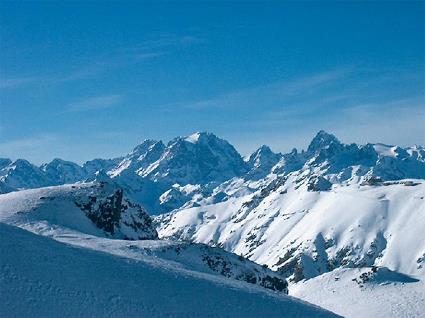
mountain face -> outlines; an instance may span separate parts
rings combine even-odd
[[[211,182],[221,182],[244,173],[246,168],[244,163],[238,152],[228,142],[221,139],[210,133],[196,133],[187,137],[179,137],[169,142],[161,157],[145,169],[139,171],[139,175],[157,181],[178,183],[182,185],[191,184],[205,184]]]
[[[165,149],[165,145],[161,141],[149,140],[145,140],[140,144],[135,147],[132,152],[131,152],[121,160],[117,166],[110,170],[109,174],[113,177],[118,177],[121,175],[130,174],[134,173],[139,174],[145,169],[159,159],[163,153]]]
[[[246,178],[255,180],[256,179],[260,179],[265,177],[269,174],[271,170],[278,162],[281,157],[281,154],[277,154],[273,152],[267,145],[263,145],[248,157],[247,164],[249,168],[249,171]]]
[[[305,175],[293,175],[272,180],[253,193],[243,196],[230,198],[226,201],[210,205],[185,209],[157,216],[155,220],[160,237],[204,243],[223,248],[253,260],[285,275],[293,283],[306,279],[310,279],[340,267],[358,267],[377,266],[384,267],[410,275],[425,276],[424,267],[425,241],[422,234],[425,229],[423,214],[425,210],[425,180],[410,180],[386,182],[381,185],[333,185],[321,177],[312,179]]]
[[[4,166],[0,171],[0,181],[3,185],[3,186],[12,190],[18,189],[36,188],[43,187],[52,184],[53,182],[46,173],[36,166],[27,161],[28,160],[19,159],[13,162],[3,159],[2,165]]]
[[[423,268],[425,241],[419,238],[425,227],[422,211],[425,211],[425,170],[422,148],[416,147],[404,149],[396,146],[343,144],[334,136],[321,131],[312,141],[306,151],[283,154],[264,179],[235,178],[219,185],[200,200],[194,200],[171,213],[160,215],[155,218],[160,237],[206,243],[212,246],[218,246],[241,255],[282,273],[293,283],[312,278],[341,267],[354,267],[381,266],[410,275],[424,275]],[[258,162],[259,150],[247,162]],[[218,193],[222,193],[222,200],[212,199]]]
[[[72,162],[66,161],[59,159],[55,159],[47,164],[42,165],[40,168],[54,184],[65,184],[74,183],[85,179],[87,175],[86,171],[78,165]]]

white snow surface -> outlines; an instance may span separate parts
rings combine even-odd
[[[241,284],[211,277],[200,277],[176,268],[167,268],[158,263],[121,257],[84,248],[76,248],[0,222],[1,248],[2,257],[0,259],[1,302],[0,317],[194,317],[258,317],[264,315],[270,317],[331,317],[336,315],[287,296],[281,296]]]
[[[291,295],[295,296],[328,309],[347,318],[370,317],[380,318],[395,317],[400,318],[423,317],[425,309],[425,283],[399,274],[387,271],[378,272],[371,280],[363,283],[358,283],[360,276],[364,273],[370,273],[370,268],[364,268],[362,269],[339,269],[299,283],[291,287]]]

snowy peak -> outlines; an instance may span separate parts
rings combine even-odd
[[[200,137],[201,137],[201,134],[205,134],[206,133],[197,132],[193,134],[186,137],[185,136],[185,140],[191,143],[196,143],[198,142]]]
[[[425,178],[425,151],[423,147],[417,146],[406,148],[381,144],[370,144],[362,145],[341,143],[335,136],[324,131],[319,131],[310,144],[307,151],[295,151],[285,154],[276,154],[266,145],[260,147],[245,162],[230,143],[209,132],[197,132],[188,136],[175,138],[165,145],[160,141],[146,139],[124,157],[113,159],[96,159],[87,162],[81,167],[71,162],[57,159],[39,168],[26,161],[11,162],[7,159],[0,159],[0,191],[4,193],[17,190],[85,181],[99,180],[98,171],[103,171],[134,200],[144,206],[153,214],[166,212],[183,207],[214,203],[222,201],[235,194],[251,193],[259,186],[278,176],[297,175],[300,183],[305,184],[303,177],[308,173],[308,179],[316,180],[319,175],[333,184],[365,184],[410,178],[421,179]],[[194,186],[197,190],[190,194],[177,190],[188,185]]]
[[[313,139],[308,147],[308,152],[313,153],[321,149],[326,148],[333,144],[338,145],[342,144],[341,143],[334,135],[328,133],[321,129]]]
[[[82,180],[86,177],[86,173],[83,168],[76,164],[72,162],[64,160],[57,158],[48,163],[41,166],[41,170],[45,172],[50,179],[56,184],[61,184],[74,183],[78,181]]]
[[[254,167],[259,166],[265,161],[267,161],[270,159],[278,159],[279,155],[273,152],[268,146],[264,145],[262,145],[262,146],[249,156],[248,161],[247,161],[250,167]]]
[[[46,186],[52,184],[52,180],[40,169],[26,160],[22,159],[18,159],[15,161],[10,163],[2,169],[0,171],[0,182],[4,184],[4,187],[10,190],[30,188],[34,188]],[[4,162],[5,163],[9,162],[6,159]]]
[[[267,145],[263,145],[248,157],[247,164],[250,170],[248,174],[248,178],[255,179],[263,178],[264,177],[271,172],[272,167],[276,165],[281,157],[281,155],[274,153]]]
[[[179,137],[174,140],[180,139],[184,139],[184,140],[193,144],[200,143],[207,143],[213,140],[221,139],[214,134],[209,132],[196,132],[188,136],[183,137]]]
[[[203,132],[184,137],[178,137],[169,142],[163,154],[159,160],[143,171],[142,175],[156,181],[164,180],[168,179],[174,183],[185,184],[194,184],[224,181],[245,172],[246,170],[245,164],[240,155],[233,146],[226,141],[210,133]]]

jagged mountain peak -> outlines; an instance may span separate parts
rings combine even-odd
[[[184,142],[196,145],[197,144],[203,144],[216,141],[222,141],[227,143],[228,142],[220,138],[214,134],[210,132],[204,131],[198,131],[186,136],[183,136],[177,137],[173,139],[169,142],[168,146],[178,143]]]
[[[312,140],[309,146],[308,147],[308,152],[309,152],[313,153],[319,150],[327,147],[331,145],[331,144],[335,144],[339,145],[342,143],[332,134],[328,133],[324,130],[320,130]]]
[[[191,179],[189,183],[201,183],[218,180],[223,181],[234,176],[241,175],[246,169],[245,164],[241,156],[229,142],[211,133],[205,132],[199,132],[186,137],[179,137],[173,140],[169,143],[165,152],[161,159],[161,165],[168,170],[167,175],[171,174],[177,176],[176,182],[186,184],[186,179]]]
[[[83,168],[77,164],[73,162],[64,160],[59,158],[54,158],[50,163],[44,164],[39,168],[45,172],[50,179],[56,184],[73,183],[80,181],[86,177],[86,174]]]
[[[110,170],[109,173],[112,177],[116,177],[121,174],[126,173],[134,173],[136,172],[142,174],[143,169],[145,169],[160,158],[165,150],[165,146],[162,141],[158,141],[150,139],[146,139],[141,143],[134,148],[132,152],[131,152],[120,161],[118,165]]]
[[[47,172],[48,171],[51,169],[56,169],[61,168],[66,166],[76,168],[82,169],[83,168],[79,165],[73,162],[65,160],[58,158],[54,158],[53,160],[48,163],[42,164],[40,167],[42,170]]]
[[[197,143],[200,139],[200,138],[205,139],[205,137],[208,137],[208,133],[206,132],[196,132],[190,135],[185,137],[184,139],[189,142],[193,143]]]
[[[271,149],[270,147],[266,145],[264,145],[260,146],[256,151],[254,151],[253,155],[256,154],[275,154]]]
[[[28,160],[24,159],[15,159],[17,160],[13,161],[10,165],[18,167],[25,167],[25,166],[29,167],[33,167],[34,165],[29,162]]]
[[[247,161],[247,164],[250,170],[251,169],[247,176],[248,178],[257,179],[264,177],[269,174],[273,166],[276,165],[282,156],[281,154],[274,153],[267,145],[263,145],[260,147],[250,155]]]

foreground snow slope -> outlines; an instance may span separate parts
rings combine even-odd
[[[423,317],[425,308],[425,286],[424,282],[393,272],[384,269],[380,269],[375,273],[369,268],[363,269],[339,269],[305,281],[292,286],[291,290],[291,294],[295,296],[328,309],[347,318],[370,317],[380,318],[395,317],[400,318]]]
[[[194,276],[177,269],[163,268],[157,264],[129,259],[82,248],[76,248],[0,222],[1,249],[2,256],[0,260],[1,298],[0,317],[74,317],[78,316],[91,317],[213,317],[256,317],[260,316],[277,317],[331,317],[335,315],[289,297],[266,292],[256,287],[223,279],[207,279]]]
[[[166,237],[205,243],[215,246],[219,246],[286,274],[293,281],[314,277],[338,267],[348,267],[383,266],[406,274],[423,276],[425,257],[425,184],[423,180],[414,180],[377,186],[365,186],[353,185],[343,186],[335,185],[330,191],[308,191],[309,181],[305,180],[298,182],[299,176],[292,176],[273,183],[273,187],[264,188],[250,195],[230,199],[222,203],[177,211],[166,215],[158,216],[156,220],[160,237]]]

